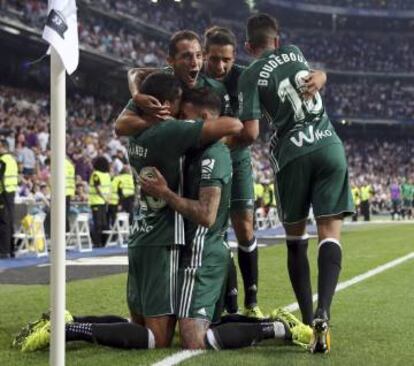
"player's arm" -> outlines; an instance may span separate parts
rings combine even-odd
[[[194,200],[181,197],[174,192],[169,188],[165,179],[157,169],[153,168],[154,172],[152,178],[140,177],[141,188],[145,193],[157,198],[163,199],[174,210],[180,213],[186,218],[199,225],[209,228],[214,225],[216,218],[221,196],[221,188],[216,186],[206,187],[199,187],[199,200]]]
[[[115,131],[118,136],[129,136],[137,134],[150,127],[151,123],[148,122],[141,117],[135,112],[127,108],[125,108],[120,114],[116,120],[115,125]]]
[[[168,114],[168,110],[158,101],[158,99],[152,96],[140,93],[140,86],[143,80],[150,74],[161,69],[157,68],[134,68],[129,70],[128,71],[128,84],[131,95],[133,100],[140,109],[148,114],[155,116],[160,117],[160,118]]]
[[[214,119],[210,119],[205,121],[202,128],[200,142],[201,145],[206,145],[210,143],[215,142],[226,136],[230,136],[239,134],[243,130],[243,125],[239,119],[231,117],[223,117],[225,116]]]

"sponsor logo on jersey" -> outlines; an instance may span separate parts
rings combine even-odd
[[[211,177],[214,167],[215,163],[215,159],[204,159],[201,164],[201,179],[211,179]]]
[[[306,131],[299,131],[297,136],[292,136],[290,139],[291,142],[298,147],[303,147],[304,143],[305,142],[309,144],[313,144],[313,143],[332,136],[333,135],[332,131],[328,130],[329,129],[324,130],[320,130],[318,129],[314,130],[314,128],[311,124]]]

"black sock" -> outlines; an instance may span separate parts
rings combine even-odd
[[[265,339],[274,338],[275,336],[274,325],[270,322],[263,322],[259,323],[253,323],[249,324],[245,323],[230,323],[224,324],[211,328],[207,331],[206,342],[208,346],[217,350],[220,349],[233,349],[246,347],[254,345]]]
[[[69,323],[65,325],[65,331],[66,341],[86,341],[92,343],[94,342],[92,327],[93,324],[89,323],[78,323],[74,322],[76,323]]]
[[[257,303],[258,270],[258,251],[256,238],[253,237],[253,239],[247,242],[239,243],[238,252],[238,260],[240,269],[242,274],[245,292],[245,299],[244,304],[246,308],[250,308],[254,307]]]
[[[249,317],[244,315],[238,314],[230,314],[228,315],[222,316],[219,321],[211,325],[211,327],[215,327],[223,324],[230,323],[256,323],[271,322],[272,320],[268,318],[261,319],[256,317]]]
[[[117,323],[128,322],[128,319],[119,316],[113,315],[104,315],[102,316],[73,316],[74,322],[77,323]]]
[[[319,244],[318,265],[319,274],[318,275],[318,312],[325,310],[329,318],[330,315],[330,308],[332,300],[338,282],[339,274],[341,269],[342,253],[340,244],[337,240],[330,238],[324,240]]]
[[[288,236],[287,242],[288,256],[288,268],[290,280],[293,288],[301,311],[303,323],[310,325],[313,320],[313,306],[309,263],[307,253],[308,243],[308,239],[296,238],[291,240]]]
[[[238,309],[238,303],[237,298],[238,294],[237,281],[237,270],[235,265],[233,256],[231,256],[231,262],[229,266],[229,271],[227,281],[225,300],[225,307],[226,311],[230,314],[237,313]]]

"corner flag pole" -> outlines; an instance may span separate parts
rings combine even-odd
[[[75,0],[48,0],[48,15],[42,37],[50,44],[49,51],[51,58],[51,85],[50,89],[51,99],[51,189],[52,196],[51,205],[51,263],[50,276],[51,280],[50,291],[51,326],[50,351],[49,365],[54,366],[65,366],[65,313],[66,291],[66,267],[65,259],[66,243],[65,177],[66,139],[66,70],[70,75],[76,70],[79,60],[78,34],[77,27],[77,9]]]
[[[66,138],[66,78],[65,69],[61,60],[55,49],[51,47],[51,144],[51,178],[52,182],[51,189],[52,194],[51,207],[51,268],[50,272],[51,286],[50,298],[51,310],[51,331],[50,354],[50,366],[65,366],[65,323],[64,318],[66,295],[66,280],[65,251],[66,247],[65,232],[66,213],[65,208],[65,174]]]

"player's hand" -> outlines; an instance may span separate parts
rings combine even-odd
[[[143,94],[135,94],[133,97],[134,102],[146,113],[155,117],[159,119],[163,120],[171,114],[168,107],[160,103],[157,98],[149,95]]]
[[[156,167],[151,167],[151,174],[140,175],[141,190],[145,193],[151,196],[158,198],[163,198],[164,194],[169,191],[168,185],[165,179]]]
[[[304,78],[305,83],[303,84],[302,93],[302,97],[305,99],[310,99],[314,97],[316,93],[322,89],[325,85],[327,80],[327,76],[325,72],[318,70],[314,70],[310,72],[308,76]]]

